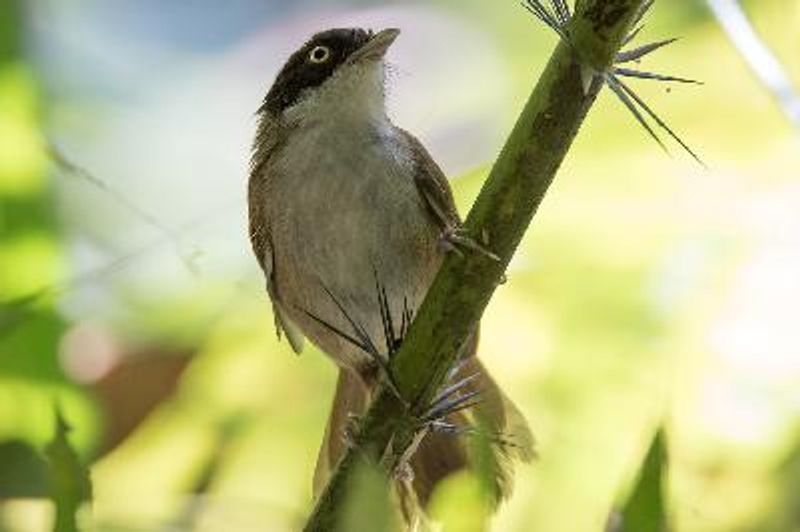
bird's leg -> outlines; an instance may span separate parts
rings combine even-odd
[[[463,257],[465,250],[475,252],[483,255],[495,261],[500,262],[501,258],[486,247],[486,242],[480,243],[478,242],[468,234],[462,225],[458,225],[448,227],[442,232],[441,243],[445,250],[453,252]]]

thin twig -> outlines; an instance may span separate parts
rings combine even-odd
[[[775,98],[786,116],[796,127],[800,128],[800,97],[785,69],[755,30],[741,6],[737,0],[707,0],[708,5],[719,23],[744,60],[762,84],[768,88]]]

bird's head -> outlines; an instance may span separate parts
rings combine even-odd
[[[266,96],[260,112],[269,114],[276,118],[290,116],[301,119],[317,115],[326,115],[331,113],[348,114],[354,116],[384,114],[384,55],[400,32],[392,28],[375,33],[371,31],[358,28],[341,28],[318,32],[287,60]]]

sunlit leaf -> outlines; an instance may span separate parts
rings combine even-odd
[[[640,470],[635,486],[625,505],[619,515],[619,521],[614,529],[626,532],[655,532],[668,530],[668,521],[666,511],[666,499],[667,453],[665,437],[663,429],[657,432],[653,440]]]

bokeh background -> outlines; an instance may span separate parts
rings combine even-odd
[[[3,0],[0,21],[0,448],[0,531],[47,531],[52,518],[41,452],[54,436],[56,403],[71,427],[69,441],[92,473],[93,501],[79,516],[87,530],[292,530],[300,527],[311,505],[311,474],[332,396],[336,370],[312,347],[298,357],[276,339],[260,273],[246,241],[245,187],[255,111],[283,60],[315,30],[335,26],[402,27],[403,33],[390,53],[389,114],[423,140],[452,181],[460,208],[466,212],[556,40],[515,1],[441,0],[424,2],[306,1]],[[529,419],[538,440],[539,460],[518,470],[515,494],[492,522],[493,531],[601,531],[613,505],[626,497],[655,429],[664,426],[669,450],[668,508],[675,531],[800,531],[800,145],[797,134],[724,36],[702,1],[659,2],[648,19],[643,39],[681,38],[645,61],[644,69],[703,79],[701,88],[637,82],[636,88],[706,161],[705,169],[676,148],[663,153],[613,97],[605,93],[596,104],[483,320],[480,356]],[[756,27],[794,77],[800,79],[800,3],[789,0],[753,0],[743,3]]]

